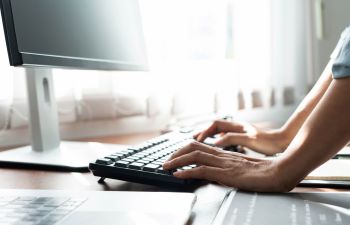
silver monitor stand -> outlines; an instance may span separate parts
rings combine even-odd
[[[110,153],[114,150],[112,146],[83,142],[62,142],[60,141],[57,105],[54,94],[52,72],[50,68],[28,67],[25,70],[27,81],[28,98],[29,108],[30,127],[32,146],[28,146],[1,152],[0,153],[0,164],[4,165],[20,167],[46,169],[73,171],[87,171],[89,162],[91,162],[102,156]]]

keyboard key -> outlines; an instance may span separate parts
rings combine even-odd
[[[117,156],[106,156],[105,158],[112,160],[113,162],[117,161],[121,159],[121,157]]]
[[[130,148],[126,149],[132,153],[136,153],[140,151],[139,149]]]
[[[128,150],[124,150],[119,153],[122,153],[124,156],[125,157],[129,156],[133,154],[133,152]]]
[[[19,197],[18,200],[23,201],[32,201],[36,199],[36,197],[32,197],[22,196],[24,197]]]
[[[128,156],[127,154],[119,153],[115,154],[112,154],[111,157],[113,157],[117,158],[122,159]]]
[[[39,209],[45,211],[51,211],[55,209],[56,208],[58,207],[47,206],[43,206]]]
[[[59,220],[63,218],[63,216],[52,215],[54,216],[49,215],[49,216],[40,221],[40,224],[54,224],[59,221]]]
[[[171,172],[167,170],[165,170],[161,167],[160,166],[157,170],[158,173],[169,175],[171,174]]]
[[[133,153],[135,151],[131,149],[125,149],[127,150],[123,150],[122,153]]]
[[[147,149],[153,147],[154,146],[153,143],[149,143],[144,146],[147,148]]]
[[[151,155],[146,158],[155,159],[161,158],[159,156],[155,155]]]
[[[138,160],[135,162],[144,163],[142,164],[147,164],[151,162],[152,161],[146,160],[145,160],[141,159],[143,160]]]
[[[190,166],[185,166],[181,169],[186,170],[192,169],[192,167]]]
[[[110,156],[114,157],[124,157],[126,156],[122,153],[115,153]]]
[[[43,208],[41,209],[37,209],[37,212],[44,213],[42,214],[47,214],[51,212],[51,210],[48,210]]]
[[[158,162],[159,162],[163,163],[167,160],[165,159],[160,158],[160,159],[155,160]]]
[[[144,171],[155,172],[158,167],[159,169],[160,165],[154,164],[147,164],[147,165],[143,167],[143,169]]]
[[[146,157],[147,158],[143,158],[143,160],[149,161],[152,162],[150,161],[155,161],[155,159],[154,158]]]
[[[114,162],[110,159],[106,158],[99,158],[101,159],[97,159],[96,162],[97,164],[108,165],[112,164]]]
[[[140,152],[138,153],[133,155],[133,156],[138,157],[144,157],[148,155],[148,153]]]
[[[123,161],[131,162],[131,163],[135,161],[134,159],[126,158],[124,158]]]
[[[155,161],[151,163],[154,164],[162,166],[164,163],[162,162]]]
[[[143,168],[141,167],[145,165],[141,163],[133,162],[135,163],[131,163],[129,166],[129,168],[133,169],[137,169],[140,170]]]
[[[25,205],[21,208],[30,209],[36,209],[38,206],[38,204],[32,204],[30,203]]]
[[[34,202],[45,203],[50,201],[53,199],[50,197],[39,197],[35,199]]]
[[[21,218],[23,222],[36,222],[40,220],[41,218],[37,216],[26,216],[22,218]]]
[[[133,155],[134,156],[130,156],[126,158],[129,159],[137,160],[141,158],[139,157],[137,157]]]
[[[27,216],[27,214],[22,212],[13,212],[5,214],[7,216],[5,217],[12,218],[19,218]]]
[[[114,165],[114,166],[119,167],[128,167],[126,166],[130,163],[129,162],[120,160],[121,161],[117,161]]]
[[[43,217],[47,215],[46,213],[40,212],[36,212],[34,211],[27,214],[30,216],[34,216]]]

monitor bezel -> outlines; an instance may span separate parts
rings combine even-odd
[[[9,60],[11,66],[15,66],[22,65],[23,61],[20,53],[18,49],[16,33],[15,34],[14,22],[12,13],[11,2],[10,0],[0,0],[0,6],[3,24],[4,33],[6,42],[7,49]]]
[[[145,57],[145,61],[141,64],[137,64],[126,62],[121,61],[103,60],[87,58],[83,58],[62,56],[53,55],[37,54],[22,52],[19,51],[14,22],[11,4],[11,0],[0,0],[0,4],[1,12],[2,16],[3,26],[5,37],[9,60],[10,66],[28,66],[58,68],[86,69],[99,70],[106,70],[129,71],[148,71],[148,63],[146,53],[146,47],[144,46]]]

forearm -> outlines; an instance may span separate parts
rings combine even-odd
[[[350,103],[349,99],[350,93],[350,78],[337,80],[332,81],[327,91],[323,97],[307,119],[283,155],[278,159],[282,179],[285,179],[284,183],[289,187],[293,187],[311,171],[326,161],[330,158],[345,145],[348,143],[350,136]]]
[[[264,133],[260,134],[267,137],[259,139],[273,139],[273,146],[269,146],[267,147],[262,144],[261,149],[257,147],[255,150],[268,155],[272,155],[285,150],[293,139],[310,114],[314,109],[321,99],[328,88],[332,80],[331,70],[332,62],[329,62],[321,76],[317,82],[309,93],[300,104],[293,114],[285,124],[279,129]],[[261,143],[258,144],[261,145]]]
[[[309,93],[300,104],[294,113],[284,125],[281,129],[281,133],[287,137],[285,139],[290,141],[294,138],[298,131],[320,100],[328,88],[332,80],[331,71],[332,62],[329,62],[318,81]],[[287,146],[290,143],[286,143]]]

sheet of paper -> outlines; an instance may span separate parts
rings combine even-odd
[[[310,173],[305,179],[308,180],[343,180],[350,181],[350,160],[344,159],[331,159]]]
[[[345,147],[337,153],[337,156],[341,156],[345,157],[346,156],[350,157],[350,147],[348,146]]]

